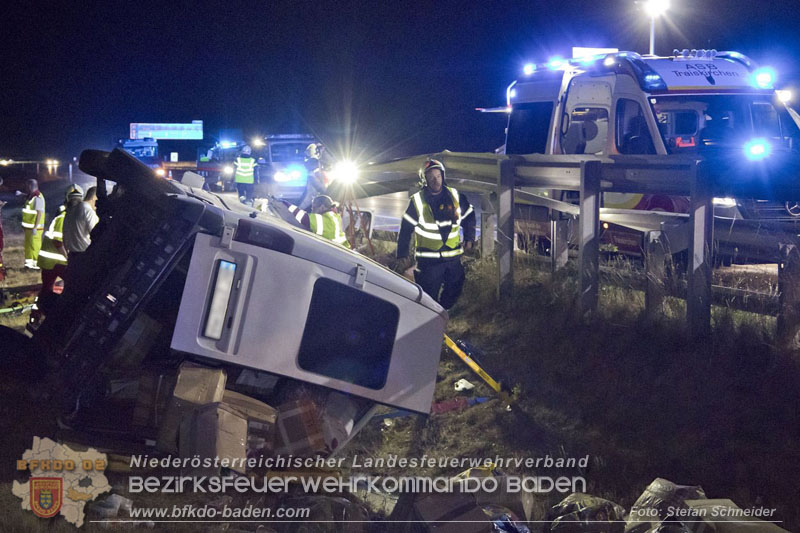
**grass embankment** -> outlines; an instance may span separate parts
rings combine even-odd
[[[642,292],[603,286],[597,313],[584,318],[576,306],[575,271],[553,276],[520,263],[516,269],[515,300],[498,304],[495,298],[496,265],[487,259],[471,265],[462,299],[451,313],[448,333],[482,348],[485,368],[515,388],[516,406],[508,413],[498,399],[457,412],[431,416],[422,429],[409,419],[400,419],[389,427],[366,429],[350,453],[477,457],[580,457],[591,455],[586,471],[566,470],[561,474],[586,476],[588,491],[629,507],[651,480],[659,476],[683,484],[700,484],[710,498],[730,498],[742,507],[763,506],[777,509],[784,528],[795,530],[800,526],[797,480],[800,475],[797,390],[800,379],[797,356],[775,350],[772,318],[715,308],[713,337],[709,345],[687,340],[681,300],[667,299],[664,316],[652,321],[644,317]],[[463,376],[477,385],[480,381],[455,356],[444,350],[435,399],[455,398],[454,382]],[[522,470],[517,474],[554,476],[557,469]],[[563,495],[552,494],[539,500],[540,510],[560,499]],[[474,396],[493,396],[488,388],[479,384]],[[448,469],[430,469],[420,474],[455,474]]]

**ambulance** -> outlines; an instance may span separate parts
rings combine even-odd
[[[543,64],[525,64],[522,76],[507,87],[505,111],[508,115],[504,154],[591,154],[611,159],[620,155],[648,156],[682,154],[690,158],[725,158],[747,165],[800,149],[800,116],[790,107],[791,93],[776,89],[776,72],[768,67],[760,67],[743,54],[731,51],[701,50],[675,50],[670,57],[645,56],[629,51],[606,50],[568,59],[555,58]],[[800,208],[798,204],[747,199],[715,198],[715,216],[766,220],[792,226],[800,223]],[[606,208],[688,212],[688,198],[656,195],[604,193],[602,205]],[[602,237],[609,249],[636,255],[641,253],[641,232],[612,225]],[[549,232],[548,223],[533,216],[536,233],[546,239]],[[577,191],[551,191],[560,200],[576,202]]]

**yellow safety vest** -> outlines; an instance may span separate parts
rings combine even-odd
[[[26,229],[33,229],[36,222],[37,212],[34,207],[35,205],[34,199],[35,201],[36,196],[32,196],[24,205],[22,211],[22,227]],[[44,230],[44,216],[42,216],[39,225],[35,227],[38,230]],[[44,198],[42,195],[42,202],[44,202]],[[37,196],[41,196],[41,192],[40,194]]]
[[[342,228],[343,224],[340,215],[332,211],[328,211],[322,214],[317,214],[309,213],[309,222],[311,231],[325,238],[345,247],[350,248],[346,235]]]
[[[63,205],[59,207],[59,214],[52,220],[48,230],[44,234],[41,250],[39,252],[37,264],[42,270],[49,270],[60,264],[67,265],[67,258],[58,249],[55,243],[59,242],[63,243],[63,224],[66,212]]]
[[[290,205],[288,209],[294,216],[297,221],[301,223],[304,216],[308,214],[310,231],[337,244],[338,244],[350,249],[350,245],[343,229],[343,223],[340,215],[332,211],[328,211],[322,214],[307,213],[303,210],[294,205]]]
[[[236,168],[235,175],[235,183],[241,183],[250,184],[254,183],[254,170],[256,165],[256,161],[254,158],[242,157],[238,157],[234,163]]]
[[[457,221],[448,220],[442,221],[435,220],[432,209],[426,200],[422,190],[411,196],[417,211],[418,220],[405,213],[403,218],[415,226],[416,242],[416,248],[415,257],[420,258],[442,258],[453,257],[463,254],[463,249],[461,245],[460,230],[461,220],[472,212],[472,206],[462,215],[459,202],[459,194],[455,188],[447,187],[447,189],[452,196],[455,210],[458,215]],[[449,228],[447,239],[443,241],[440,228]],[[441,250],[444,246],[448,250]]]

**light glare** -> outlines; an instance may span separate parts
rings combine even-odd
[[[766,89],[771,88],[776,79],[776,75],[774,70],[768,67],[763,67],[758,69],[753,73],[753,77],[755,84],[758,88]]]
[[[744,147],[745,157],[752,161],[756,161],[761,160],[769,156],[771,149],[770,144],[764,139],[754,139],[746,143]]]
[[[670,0],[647,0],[644,5],[645,11],[649,17],[653,18],[657,18],[665,13],[670,7]]]
[[[346,185],[353,184],[358,178],[359,171],[357,166],[353,161],[344,160],[335,164],[331,172],[331,179]]]

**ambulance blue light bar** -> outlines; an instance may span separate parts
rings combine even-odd
[[[776,78],[776,74],[773,68],[767,67],[762,67],[754,70],[752,77],[754,85],[761,89],[772,89]]]

